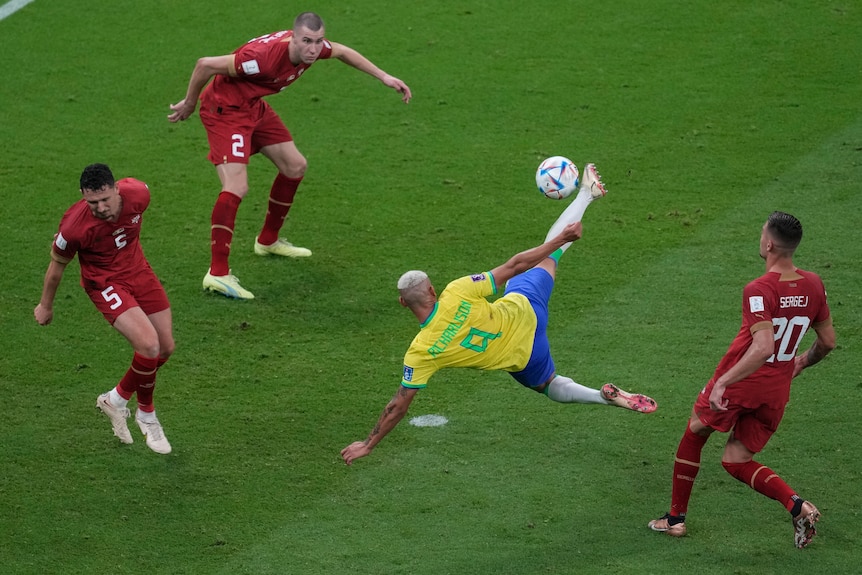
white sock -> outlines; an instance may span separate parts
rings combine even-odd
[[[118,393],[116,387],[108,393],[109,397],[109,402],[113,407],[121,409],[126,407],[128,401],[124,398]]]
[[[577,383],[568,377],[557,375],[548,385],[546,392],[547,396],[554,401],[562,403],[579,403],[608,404],[602,395],[600,390],[592,389]]]
[[[137,419],[145,423],[154,423],[158,421],[155,411],[151,412],[145,412],[139,409],[138,408],[136,415],[136,419]]]
[[[576,222],[581,221],[586,209],[593,199],[588,189],[584,187],[580,190],[575,198],[559,217],[547,233],[545,240],[546,242],[560,234],[567,225]],[[561,249],[565,251],[571,246],[571,242],[564,245]]]

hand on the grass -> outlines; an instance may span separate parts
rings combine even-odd
[[[341,455],[346,465],[351,465],[354,460],[367,456],[371,451],[365,443],[360,441],[358,441],[353,443],[341,450]]]

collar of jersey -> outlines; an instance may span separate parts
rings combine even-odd
[[[439,302],[435,302],[434,306],[431,313],[429,315],[426,319],[425,321],[420,324],[420,329],[426,327],[428,324],[432,319],[436,313],[437,311]]]

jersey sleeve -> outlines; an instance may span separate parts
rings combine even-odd
[[[422,353],[417,344],[418,336],[408,349],[404,357],[404,361],[401,385],[408,388],[417,389],[425,388],[431,376],[439,369],[435,362],[431,359],[427,353]]]
[[[767,327],[772,328],[772,313],[774,294],[762,282],[754,281],[746,285],[743,291],[742,313],[743,325],[753,334],[754,332]]]
[[[323,43],[323,47],[317,59],[330,59],[332,55],[332,45],[328,40],[324,38]]]
[[[61,220],[58,231],[55,235],[52,245],[51,255],[52,259],[62,264],[67,264],[74,258],[81,246],[80,227],[79,219],[80,217],[80,211],[74,206],[66,212]]]
[[[445,290],[462,294],[467,297],[478,298],[486,298],[497,294],[497,287],[495,281],[490,271],[462,277],[452,281],[446,286]]]
[[[133,211],[142,213],[148,208],[151,198],[149,188],[144,182],[133,178],[124,178],[117,181],[117,185],[125,201],[130,202],[129,210],[124,209],[124,211]]]
[[[63,236],[62,231],[60,231],[55,236],[52,246],[51,255],[52,259],[59,263],[66,264],[72,260],[77,252],[78,245],[71,243]]]

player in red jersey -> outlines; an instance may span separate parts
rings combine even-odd
[[[836,338],[822,280],[817,274],[799,269],[793,264],[793,255],[802,238],[802,226],[797,218],[782,212],[773,212],[763,226],[760,242],[760,255],[766,262],[766,274],[748,284],[743,291],[742,326],[709,382],[697,398],[685,432],[678,446],[673,471],[671,506],[669,513],[648,523],[651,529],[679,538],[686,534],[685,518],[694,480],[699,470],[702,449],[710,435],[715,431],[730,432],[722,458],[722,465],[729,474],[761,493],[782,503],[792,516],[795,546],[802,549],[812,540],[820,513],[813,504],[800,498],[775,472],[753,459],[765,446],[778,427],[789,399],[791,382],[802,370],[822,360],[835,346]],[[808,350],[797,355],[798,346],[809,327],[814,328],[816,339]]]
[[[316,60],[334,58],[374,77],[401,94],[405,104],[411,99],[411,91],[405,83],[383,71],[355,50],[326,39],[323,21],[316,13],[304,12],[295,19],[292,30],[276,32],[253,39],[229,55],[201,58],[196,62],[184,99],[170,107],[172,112],[167,118],[172,122],[184,121],[195,111],[199,95],[201,100],[200,116],[207,132],[210,149],[208,158],[215,165],[223,188],[213,209],[211,224],[211,265],[203,281],[203,288],[237,299],[253,299],[253,294],[242,287],[230,270],[228,261],[238,206],[248,191],[247,166],[250,156],[260,152],[279,169],[271,188],[267,214],[261,231],[254,244],[255,254],[306,258],[312,252],[279,238],[279,233],[307,167],[307,160],[298,150],[289,131],[270,105],[261,98],[281,91],[298,79]]]
[[[51,258],[45,277],[41,299],[34,311],[36,322],[46,326],[53,320],[53,304],[57,290],[67,265],[77,253],[81,270],[81,285],[101,313],[132,345],[134,352],[131,366],[115,388],[99,396],[96,405],[111,421],[114,433],[122,443],[131,444],[133,440],[125,420],[131,415],[126,404],[136,392],[138,405],[136,420],[150,448],[159,453],[170,454],[171,448],[154,410],[153,395],[157,371],[168,359],[174,350],[171,309],[164,289],[144,256],[139,240],[142,217],[150,202],[149,190],[143,182],[130,178],[115,181],[110,168],[103,164],[92,164],[84,169],[79,183],[83,199],[71,206],[63,216],[52,247]]]

